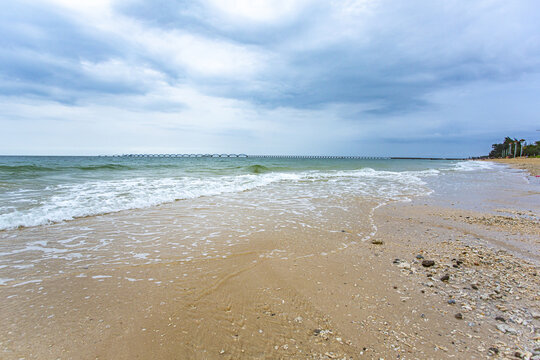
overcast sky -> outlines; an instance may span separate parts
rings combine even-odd
[[[0,154],[45,154],[186,153],[333,154],[413,156],[463,156],[488,154],[491,144],[507,135],[534,141],[540,138],[540,0],[441,1],[431,0],[402,1],[398,0],[99,0],[85,1],[63,0],[2,1],[0,15]]]

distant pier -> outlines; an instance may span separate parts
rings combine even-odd
[[[258,155],[236,154],[219,154],[214,154],[131,154],[113,155],[113,157],[134,158],[265,158],[288,159],[347,159],[370,160],[387,160],[391,159],[396,160],[402,160],[406,159],[413,160],[468,160],[465,158],[444,158],[424,157],[426,158],[418,157],[387,157],[365,156],[361,156],[317,155]]]
[[[388,157],[356,156],[337,156],[315,155],[258,155],[236,154],[123,154],[121,155],[113,155],[113,157],[142,158],[249,158],[277,158],[284,159],[282,158],[291,159],[351,159],[374,160],[378,160],[391,159]]]

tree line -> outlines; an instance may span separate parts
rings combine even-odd
[[[529,156],[527,157],[536,156],[540,156],[540,141],[537,141],[533,144],[526,144],[524,139],[519,140],[515,138],[506,137],[503,143],[493,144],[492,146],[492,150],[489,155],[490,158],[501,158],[510,157]]]

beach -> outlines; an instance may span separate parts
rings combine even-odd
[[[531,175],[536,176],[540,176],[540,158],[531,158],[517,157],[519,158],[497,159],[492,159],[488,161],[492,161],[503,164],[506,164],[512,167],[528,171]]]
[[[532,358],[540,355],[540,221],[539,181],[520,170],[480,162],[422,163],[393,163],[346,165],[338,169],[308,170],[308,175],[287,171],[274,183],[277,169],[261,177],[261,167],[249,168],[258,174],[248,178],[263,184],[229,192],[220,192],[142,207],[75,217],[69,220],[1,230],[2,256],[0,295],[1,318],[0,347],[4,359],[65,359],[357,359]],[[18,209],[37,215],[41,207]],[[13,215],[4,221],[20,221]]]

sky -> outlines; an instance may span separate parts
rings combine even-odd
[[[492,145],[507,136],[540,141],[540,2],[535,0],[448,0],[444,1],[422,0],[104,0],[82,1],[64,0],[0,1],[0,155],[95,155],[133,153],[220,153],[403,156],[486,156]]]

